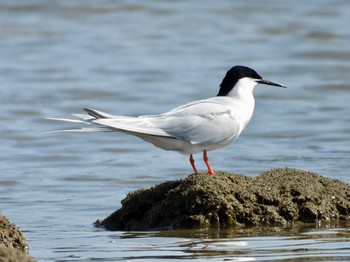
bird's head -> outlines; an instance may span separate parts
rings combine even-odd
[[[281,87],[285,87],[284,85],[268,80],[264,79],[254,70],[248,67],[237,65],[228,70],[224,78],[221,83],[219,92],[216,96],[229,96],[232,91],[238,88],[246,88],[252,90],[258,84],[262,84]]]

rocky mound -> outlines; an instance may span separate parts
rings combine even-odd
[[[128,194],[122,202],[122,207],[102,221],[96,221],[95,226],[104,227],[109,230],[141,230],[183,228],[240,226],[275,225],[287,225],[299,222],[308,223],[327,221],[346,220],[350,219],[350,185],[340,181],[323,177],[311,172],[285,168],[267,171],[255,178],[237,174],[219,173],[213,176],[204,174],[190,175],[186,179],[175,181],[169,181],[155,186],[149,189],[141,189]]]
[[[7,247],[4,247],[0,246],[0,261],[3,262],[35,262],[35,260],[30,257],[25,253],[19,250]]]
[[[0,213],[0,261],[3,262],[9,261],[24,262],[31,262],[35,261],[27,255],[28,250],[28,246],[26,241],[23,235],[20,231],[14,224],[10,223],[8,219]]]
[[[8,247],[20,250],[27,253],[28,251],[28,246],[26,241],[24,237],[20,231],[15,225],[10,223],[8,219],[0,213],[0,246]]]

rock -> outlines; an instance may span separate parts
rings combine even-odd
[[[0,261],[3,262],[34,262],[36,261],[31,258],[25,253],[17,249],[6,247],[0,246]]]
[[[15,225],[10,223],[8,219],[1,214],[0,215],[0,262],[31,262],[35,261],[26,254],[28,251],[28,246],[26,241],[23,235]]]
[[[231,174],[219,172],[213,176],[205,174],[191,175],[182,180],[165,182],[148,189],[141,189],[128,194],[122,202],[122,207],[105,219],[96,221],[94,225],[111,230],[137,230],[214,227],[273,225],[288,225],[296,223],[309,223],[329,221],[350,220],[350,185],[340,181],[323,177],[311,172],[286,168],[269,170],[255,178],[237,174]]]
[[[15,225],[10,223],[8,219],[0,213],[0,246],[8,247],[17,249],[27,253],[28,251],[28,246],[26,241],[24,237],[20,231]]]

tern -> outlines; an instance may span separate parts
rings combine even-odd
[[[105,132],[112,131],[117,131],[133,135],[146,141],[161,149],[175,151],[189,155],[189,160],[194,172],[198,173],[193,156],[196,153],[203,152],[203,158],[208,170],[208,174],[214,175],[215,174],[209,163],[207,152],[227,146],[236,140],[249,122],[253,114],[255,102],[253,94],[254,87],[259,84],[281,87],[286,87],[282,84],[264,79],[254,70],[248,67],[237,65],[228,70],[220,85],[219,92],[215,97],[194,101],[175,108],[165,113],[157,115],[144,115],[135,117],[114,115],[93,109],[89,108],[83,108],[87,114],[73,114],[77,119],[49,118],[49,119],[94,125],[94,127],[83,127],[75,129],[61,130],[59,131],[69,131],[92,132],[101,131]]]

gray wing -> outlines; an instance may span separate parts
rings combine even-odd
[[[156,116],[147,116],[141,117],[155,126],[156,126],[171,136],[192,143],[190,144],[202,145],[223,144],[235,140],[243,129],[236,120],[234,112],[227,106],[218,102],[207,99],[193,102],[170,111],[164,114]]]
[[[75,115],[83,120],[55,119],[66,121],[90,124],[99,124],[102,128],[82,128],[67,130],[70,131],[120,131],[138,136],[147,135],[178,139],[188,142],[195,145],[204,145],[223,144],[234,141],[239,135],[243,128],[237,120],[235,112],[232,112],[233,109],[213,98],[213,99],[200,100],[181,106],[161,115],[153,115],[134,117],[120,116],[112,115],[92,109],[83,109],[90,115],[85,115],[79,114]]]

